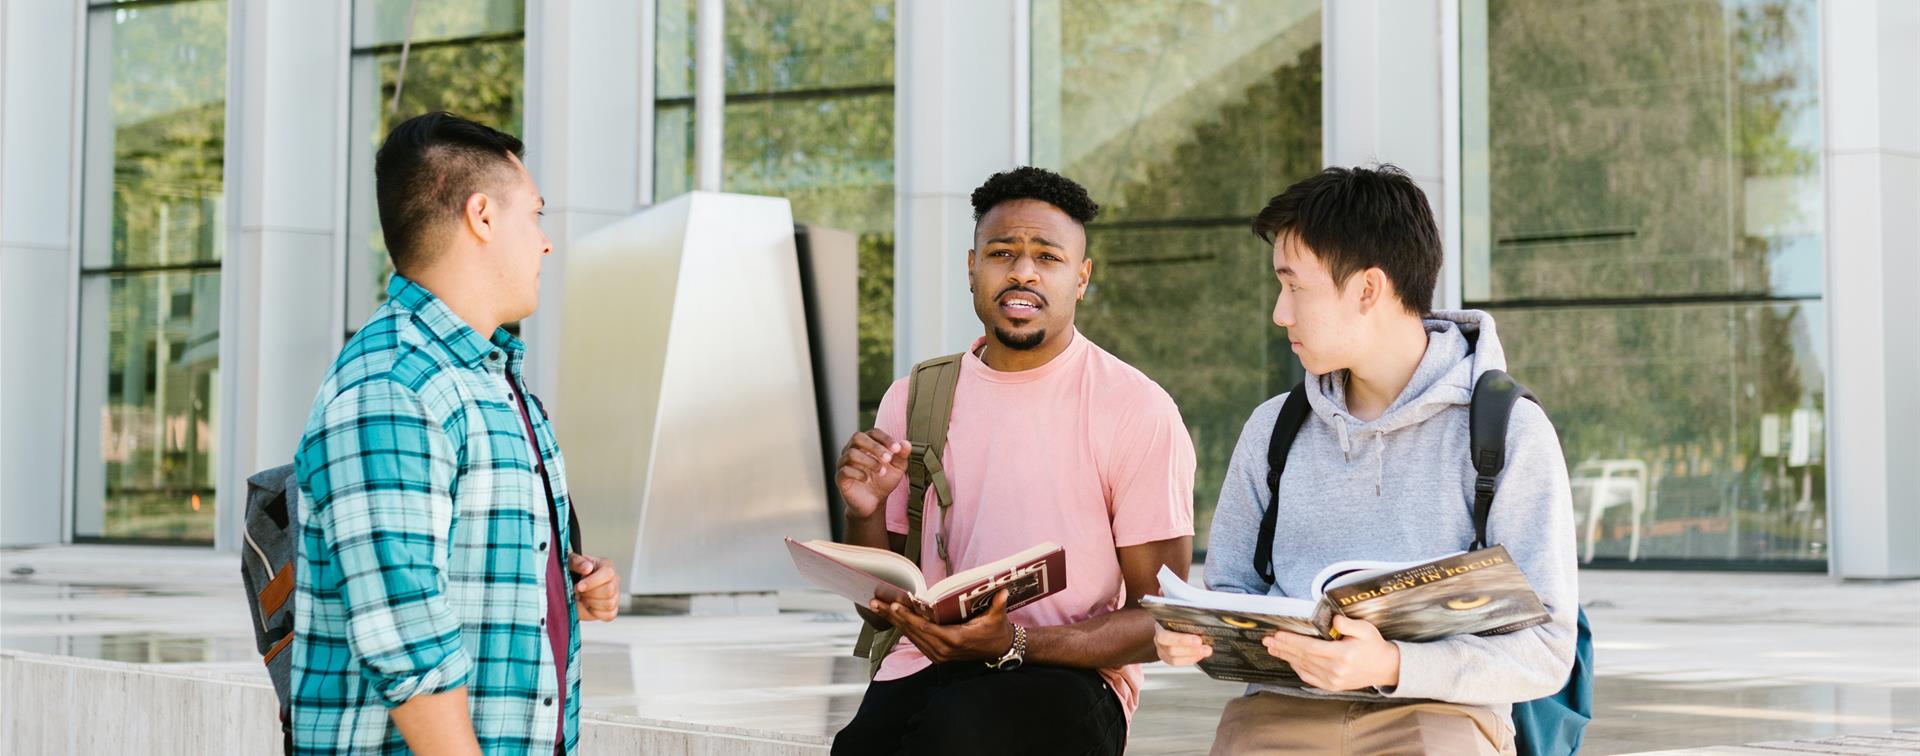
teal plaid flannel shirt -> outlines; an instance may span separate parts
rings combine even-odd
[[[527,395],[539,448],[554,488],[559,539],[551,544],[550,514],[520,418],[502,375],[520,384],[524,344],[503,330],[483,339],[426,289],[395,273],[388,287],[389,298],[346,345],[318,393],[296,456],[297,478],[305,500],[299,561],[291,701],[296,753],[407,753],[388,710],[414,697],[466,686],[475,733],[487,754],[553,754],[559,717],[565,716],[565,752],[572,753],[577,739],[579,675],[578,615],[568,588],[570,633],[564,713],[555,706],[558,686],[546,625],[546,548],[566,549],[568,502],[563,461],[539,400]]]

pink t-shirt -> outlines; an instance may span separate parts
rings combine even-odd
[[[1062,592],[1012,613],[1011,621],[1028,627],[1068,625],[1117,610],[1127,597],[1116,548],[1193,535],[1192,491],[1195,462],[1192,441],[1170,396],[1150,379],[1075,332],[1067,349],[1041,368],[1012,373],[991,370],[976,356],[984,337],[964,356],[942,461],[953,493],[948,550],[955,572],[990,562],[1049,540],[1063,547],[1067,555],[1067,588]],[[924,506],[921,566],[930,584],[948,575],[935,546],[941,524],[937,498],[929,491]],[[878,409],[877,426],[898,440],[906,437],[907,379],[893,383]],[[1143,675],[1138,664],[1099,670],[1130,717],[1136,707]],[[879,670],[876,680],[898,679],[925,669],[930,662],[905,639]],[[887,528],[894,533],[907,532],[905,480],[887,501]]]

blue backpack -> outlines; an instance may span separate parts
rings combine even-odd
[[[1590,624],[1582,608],[1578,612],[1575,660],[1567,683],[1555,696],[1513,704],[1512,717],[1516,732],[1516,751],[1523,756],[1562,756],[1578,753],[1585,729],[1592,716],[1593,652]],[[1476,473],[1474,510],[1475,550],[1487,546],[1486,530],[1498,476],[1504,466],[1506,430],[1513,405],[1521,397],[1538,403],[1536,396],[1501,370],[1490,370],[1477,380],[1470,407],[1471,453]],[[1293,441],[1309,412],[1303,382],[1295,386],[1283,403],[1270,440],[1268,480],[1270,502],[1263,515],[1254,561],[1257,573],[1270,584],[1276,580],[1271,562],[1277,519],[1278,485]]]

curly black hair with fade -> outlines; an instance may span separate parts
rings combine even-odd
[[[1033,199],[1053,205],[1083,226],[1095,219],[1100,209],[1082,185],[1056,173],[1034,166],[1025,166],[994,174],[972,193],[971,198],[976,223],[995,207],[1005,202],[1023,199]]]

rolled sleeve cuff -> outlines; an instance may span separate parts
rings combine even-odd
[[[380,674],[370,669],[363,669],[363,673],[371,680],[375,689],[390,707],[399,706],[418,696],[444,693],[466,685],[471,673],[471,662],[464,649],[457,646],[451,652],[446,654],[436,666],[414,674],[390,676]]]

